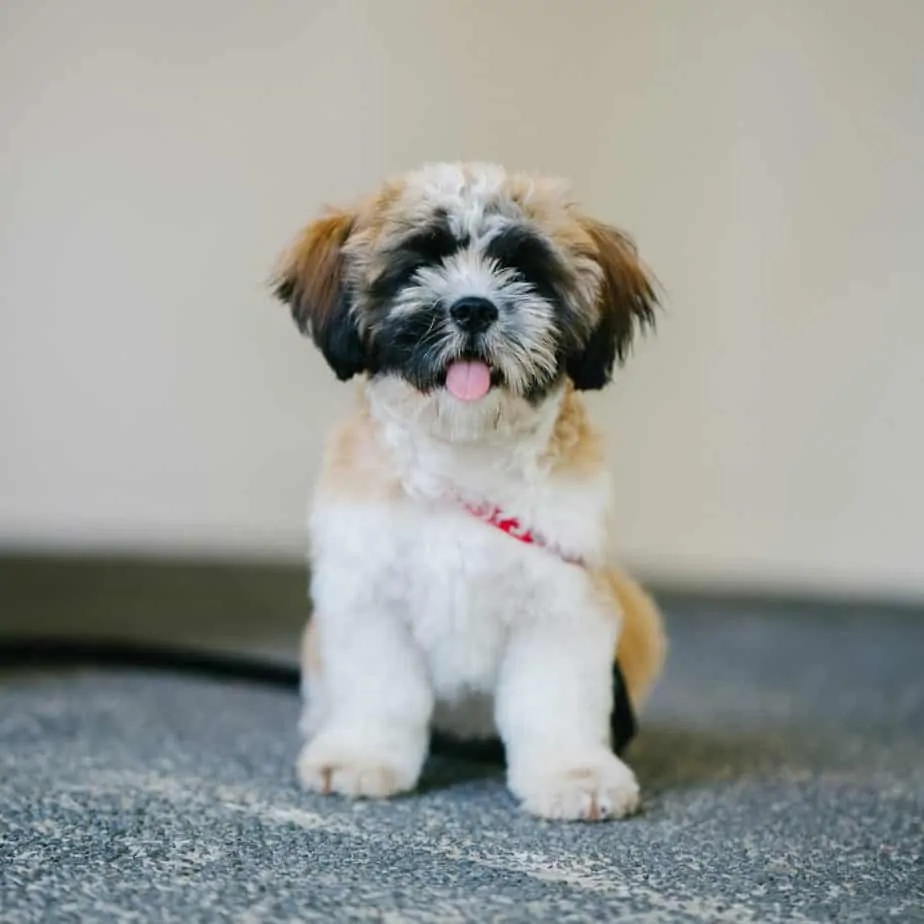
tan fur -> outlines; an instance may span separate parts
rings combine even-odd
[[[354,215],[346,211],[335,211],[309,224],[282,261],[277,276],[281,283],[292,288],[293,314],[303,329],[308,323],[317,328],[323,327],[335,309],[339,297],[342,274],[342,248],[353,227]]]
[[[605,464],[603,441],[591,422],[584,403],[569,381],[565,387],[561,408],[556,421],[546,454],[553,470],[573,474],[578,477],[598,472]]]
[[[605,580],[622,613],[623,620],[616,656],[627,685],[631,701],[637,710],[642,706],[652,685],[662,668],[667,652],[667,642],[659,612],[653,601],[636,582],[624,573],[614,568],[606,571]]]
[[[360,407],[332,433],[327,442],[324,459],[318,484],[318,490],[331,497],[339,496],[353,500],[385,500],[400,496],[401,490],[396,472],[390,463],[388,451],[377,438],[374,426],[366,402],[362,400]]]

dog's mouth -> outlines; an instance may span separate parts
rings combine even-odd
[[[485,397],[492,387],[492,370],[487,363],[479,359],[460,359],[450,363],[446,370],[445,387],[452,396],[461,401],[470,402],[477,401]]]

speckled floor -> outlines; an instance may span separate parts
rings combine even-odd
[[[294,693],[256,684],[140,670],[8,671],[0,677],[0,922],[109,921],[555,921],[924,921],[924,615],[909,612],[697,602],[678,596],[665,601],[673,639],[671,667],[644,718],[642,734],[629,752],[647,793],[645,812],[635,819],[593,826],[541,823],[519,814],[495,768],[434,760],[421,793],[386,804],[354,804],[302,794],[292,780],[297,702]]]

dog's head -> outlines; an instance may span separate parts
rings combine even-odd
[[[311,335],[339,379],[367,373],[372,380],[399,379],[423,399],[434,394],[473,406],[487,396],[536,404],[568,378],[577,389],[599,389],[609,381],[615,364],[625,358],[636,330],[652,323],[656,298],[653,285],[631,242],[622,232],[583,215],[561,184],[524,174],[509,174],[498,166],[441,164],[426,167],[385,185],[378,194],[349,209],[333,211],[308,226],[284,260],[276,281],[276,294],[289,305],[301,330]]]

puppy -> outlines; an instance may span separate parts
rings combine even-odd
[[[530,813],[547,818],[593,820],[627,815],[640,803],[637,779],[612,749],[613,656],[636,710],[661,666],[665,647],[658,611],[642,590],[613,565],[609,478],[600,437],[588,418],[580,392],[604,387],[638,329],[653,323],[654,287],[626,235],[583,214],[560,183],[480,164],[439,164],[388,182],[375,195],[310,223],[283,261],[275,285],[302,332],[311,336],[339,380],[363,379],[357,411],[331,435],[309,519],[312,615],[303,648],[304,746],[296,765],[301,783],[311,791],[384,798],[416,786],[433,730],[463,738],[501,738],[510,790]]]

